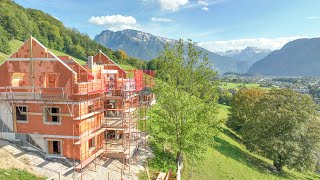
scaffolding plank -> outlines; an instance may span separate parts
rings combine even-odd
[[[107,130],[105,129],[107,128],[103,128],[91,134],[83,139],[81,139],[73,144],[78,145],[79,145],[85,142],[86,141],[87,141],[93,138],[93,137],[102,133]]]
[[[95,158],[100,156],[105,150],[106,149],[101,149],[95,153],[88,158],[84,161],[79,164],[75,167],[75,170],[81,170],[81,169],[86,167],[88,165],[93,161],[95,160]]]
[[[82,120],[90,117],[103,112],[103,110],[99,110],[101,111],[98,111],[86,114],[78,117],[73,120]]]

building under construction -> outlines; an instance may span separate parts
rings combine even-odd
[[[76,170],[81,170],[97,158],[102,156],[112,158],[117,158],[127,164],[142,144],[143,128],[137,128],[146,124],[148,107],[155,103],[155,98],[150,89],[154,84],[154,71],[136,70],[125,71],[101,51],[94,56],[88,57],[87,65],[83,66],[68,56],[56,56],[34,38],[30,37],[27,41],[0,66],[0,138],[18,142],[22,145],[36,150],[47,158],[59,158],[73,161]]]

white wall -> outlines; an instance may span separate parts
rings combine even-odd
[[[41,148],[44,152],[48,152],[48,147],[47,147],[48,145],[46,140],[44,140],[44,136],[39,134],[27,134],[30,135],[33,140],[34,140],[37,145],[41,147]]]
[[[12,107],[7,105],[9,105],[9,103],[5,104],[7,103],[3,100],[0,100],[0,118],[6,126],[8,126],[11,131],[13,131],[13,120],[11,112],[12,111]],[[3,129],[0,129],[0,133],[2,130]],[[10,110],[7,108],[11,108]]]

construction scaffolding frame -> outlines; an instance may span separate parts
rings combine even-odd
[[[69,116],[72,122],[69,133],[73,136],[65,139],[72,141],[72,157],[74,169],[74,179],[76,172],[80,172],[80,177],[82,180],[84,170],[93,162],[95,170],[100,157],[113,157],[112,154],[115,154],[117,158],[122,159],[123,165],[122,172],[127,169],[130,175],[130,164],[138,161],[136,153],[141,145],[147,146],[147,112],[154,100],[154,96],[150,89],[155,85],[154,76],[154,71],[142,70],[116,70],[112,69],[117,64],[100,64],[100,69],[96,72],[92,72],[94,69],[85,68],[78,64],[82,69],[76,72],[77,77],[71,80],[72,86],[68,88],[55,86],[53,87],[40,84],[41,88],[35,85],[36,60],[40,62],[41,58],[33,58],[32,49],[34,45],[31,43],[35,40],[31,36],[29,45],[30,61],[29,66],[26,72],[29,76],[31,86],[25,86],[11,87],[13,86],[0,87],[0,99],[5,101],[6,105],[12,115],[14,132],[17,133],[16,110],[22,115],[32,113],[43,117],[50,115]],[[16,109],[16,106],[26,106],[29,104],[33,104],[38,107],[38,112],[25,112],[20,108]],[[54,113],[52,109],[56,105],[63,109],[68,114],[63,114],[62,109]],[[50,61],[56,61],[61,63],[61,59],[50,58]],[[44,137],[45,140],[59,139],[59,137],[50,138]],[[101,53],[98,54],[101,62]],[[42,59],[48,59],[48,53],[47,57]],[[91,145],[88,145],[90,140]],[[95,148],[90,149],[91,146]]]

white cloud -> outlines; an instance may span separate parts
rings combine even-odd
[[[320,17],[316,16],[310,16],[305,19],[312,19],[310,20],[315,19],[319,19]]]
[[[172,20],[173,19],[163,18],[153,17],[152,16],[151,21],[156,22],[171,22]]]
[[[205,6],[208,6],[209,5],[206,1],[200,0],[198,0],[198,4]]]
[[[109,30],[116,31],[122,30],[125,29],[139,29],[139,26],[135,18],[131,16],[115,15],[110,15],[108,16],[103,16],[91,17],[88,21],[93,24],[106,26]]]
[[[207,7],[202,7],[201,9],[205,11],[208,11],[210,9]]]
[[[158,0],[158,2],[160,5],[162,10],[175,11],[179,10],[180,7],[185,5],[189,3],[189,1],[187,0]]]
[[[266,38],[246,39],[229,40],[225,41],[218,41],[202,42],[198,43],[198,45],[210,51],[215,52],[221,52],[229,50],[233,50],[238,49],[238,50],[243,49],[249,46],[267,49],[276,50],[274,49],[279,49],[288,42],[295,40],[295,39],[306,38],[306,36],[290,36],[290,37],[270,38]]]

